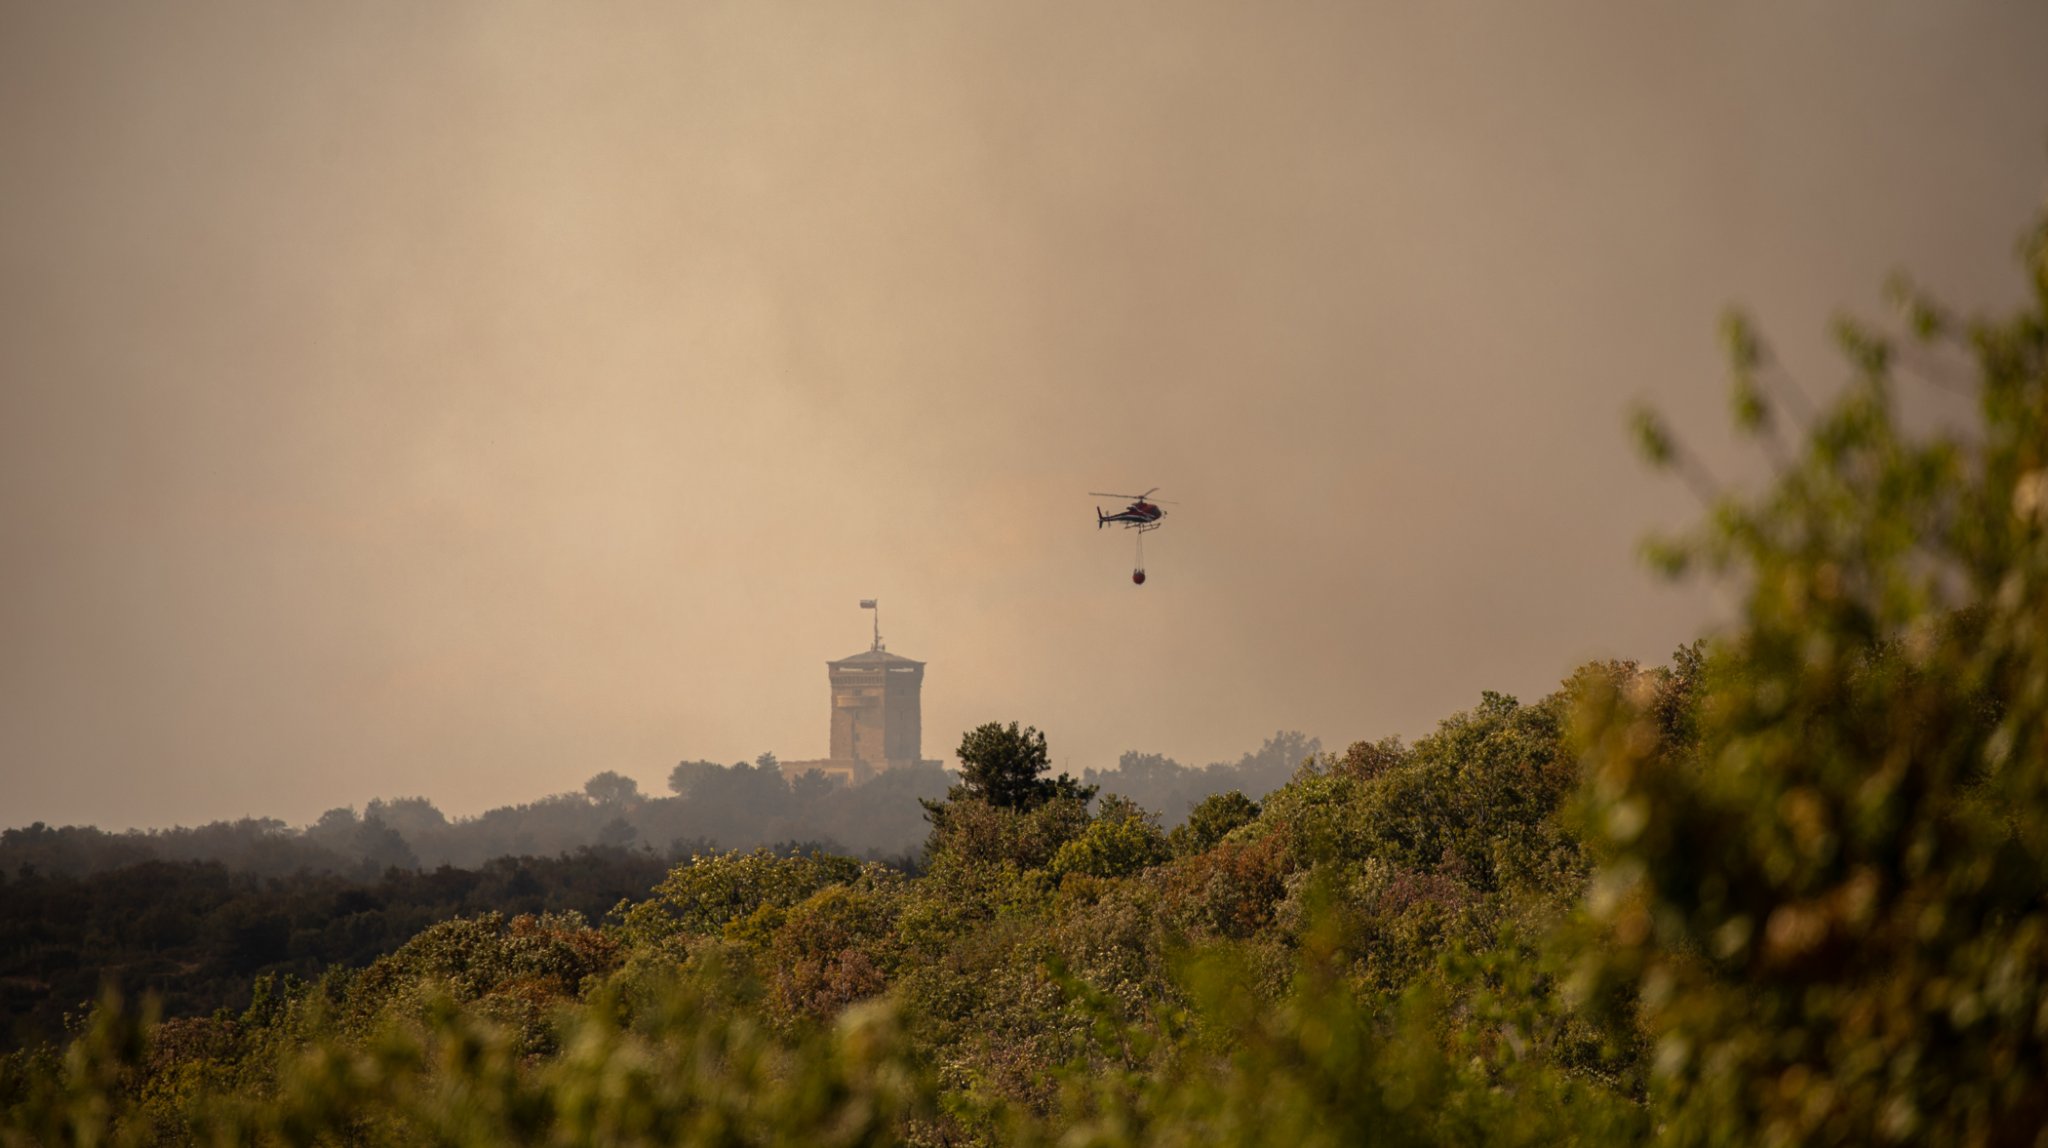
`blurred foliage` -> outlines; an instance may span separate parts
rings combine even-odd
[[[1657,667],[1595,662],[1530,704],[1492,692],[1411,745],[1389,738],[1330,754],[1304,745],[1278,788],[1189,802],[1173,835],[1139,801],[1054,778],[1038,731],[989,724],[967,735],[970,780],[933,802],[921,874],[812,851],[701,852],[596,926],[574,913],[473,916],[434,924],[366,968],[259,981],[244,1012],[159,1022],[113,995],[73,1022],[72,1039],[0,1058],[0,1143],[1213,1145],[1484,1144],[2042,1144],[2048,1120],[2048,521],[2048,255],[2038,232],[2026,249],[2033,303],[2015,318],[1964,324],[1902,285],[1906,342],[1845,323],[1837,333],[1855,379],[1826,406],[1799,401],[1747,320],[1728,322],[1736,425],[1777,460],[1768,486],[1748,496],[1715,489],[1684,440],[1647,411],[1635,419],[1649,462],[1681,471],[1712,503],[1704,527],[1651,548],[1658,569],[1722,578],[1744,596],[1738,623]],[[1894,373],[1967,368],[1978,407],[1966,429],[1914,433],[1892,410]],[[763,771],[678,767],[679,795]],[[638,798],[611,785],[615,811]]]
[[[1742,624],[1685,671],[1701,678],[1691,729],[1674,729],[1653,681],[1616,682],[1582,714],[1593,778],[1587,818],[1605,863],[1590,900],[1596,924],[1577,979],[1589,999],[1634,994],[1655,1042],[1655,1096],[1673,1142],[2037,1144],[2048,1121],[2048,524],[2048,248],[2038,228],[2022,249],[2034,293],[2027,308],[2005,319],[1962,322],[1902,280],[1892,287],[1908,331],[1897,339],[1846,319],[1835,330],[1852,379],[1832,404],[1806,413],[1750,323],[1738,315],[1726,323],[1740,429],[1768,443],[1803,412],[1805,444],[1761,495],[1718,494],[1703,529],[1655,549],[1664,569],[1711,571],[1743,588]],[[1975,399],[1974,417],[1950,429],[1916,431],[1900,418],[1894,392],[1901,384],[1949,387]],[[1679,465],[1685,450],[1668,432],[1647,453],[1654,464]]]

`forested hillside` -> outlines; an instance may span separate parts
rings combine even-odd
[[[1411,746],[1389,738],[1307,758],[1277,791],[1207,798],[1171,833],[1144,807],[1050,772],[1046,735],[996,723],[967,732],[960,783],[921,805],[929,830],[921,875],[825,853],[718,852],[676,864],[645,896],[608,914],[487,914],[436,923],[367,968],[267,984],[245,1011],[152,1024],[149,1004],[107,999],[68,1047],[23,1051],[0,1061],[0,1133],[16,1143],[911,1144],[2038,1144],[2048,1122],[2048,609],[2048,231],[2025,246],[2030,305],[2000,321],[1962,321],[1901,284],[1901,333],[1841,325],[1851,382],[1827,405],[1805,405],[1745,321],[1728,323],[1737,425],[1779,463],[1769,487],[1753,495],[1716,488],[1684,441],[1647,411],[1636,422],[1649,461],[1684,473],[1712,504],[1699,531],[1651,547],[1661,570],[1719,578],[1742,602],[1737,625],[1659,666],[1587,664],[1540,700],[1487,694]],[[1970,427],[1916,434],[1895,416],[1894,387],[1917,385],[1932,363],[1978,402]]]

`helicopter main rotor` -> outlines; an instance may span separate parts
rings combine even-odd
[[[1152,500],[1150,496],[1160,488],[1155,487],[1142,494],[1138,495],[1107,492],[1088,492],[1091,496],[1096,497],[1127,499],[1134,501],[1153,501],[1170,505],[1177,504],[1169,500]]]

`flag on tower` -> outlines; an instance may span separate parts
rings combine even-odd
[[[861,599],[858,607],[863,608],[873,609],[877,608],[877,600],[873,599]]]

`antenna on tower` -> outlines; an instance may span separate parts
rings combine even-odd
[[[859,604],[861,608],[870,610],[874,612],[874,633],[872,650],[878,652],[884,649],[879,632],[879,618],[878,599],[862,599]]]

